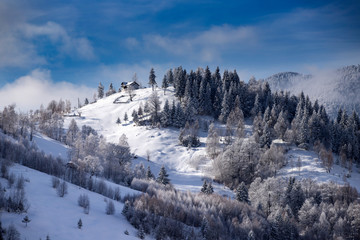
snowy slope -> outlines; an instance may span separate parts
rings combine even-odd
[[[345,184],[344,179],[352,186],[356,188],[360,193],[360,169],[353,166],[353,170],[350,178],[343,177],[348,173],[348,170],[338,165],[334,164],[329,174],[323,166],[316,153],[312,151],[307,151],[303,149],[295,147],[291,147],[291,149],[287,152],[286,156],[288,161],[288,164],[280,170],[278,175],[279,177],[288,178],[291,176],[301,179],[306,178],[310,178],[318,182],[333,182],[341,185]],[[301,166],[299,172],[298,162],[298,158],[302,159],[301,160]]]
[[[46,155],[51,155],[54,157],[59,157],[65,161],[67,161],[68,157],[68,152],[70,149],[69,147],[40,133],[36,133],[33,137],[33,140],[41,152],[42,150]]]
[[[152,93],[152,89],[148,89],[140,89],[134,91],[136,95],[132,102],[128,101],[128,96],[123,93],[117,93],[105,98],[99,100],[95,103],[85,106],[78,110],[81,114],[81,117],[71,117],[65,119],[65,126],[68,126],[71,120],[75,119],[79,127],[83,125],[87,125],[97,130],[99,134],[105,136],[107,141],[117,143],[122,134],[126,134],[132,152],[138,156],[138,158],[135,163],[143,162],[146,168],[149,164],[152,172],[156,175],[163,164],[168,171],[171,181],[177,189],[199,192],[203,183],[203,179],[206,175],[204,169],[200,166],[197,171],[192,164],[201,156],[205,156],[205,145],[207,133],[201,130],[199,132],[201,146],[197,148],[189,149],[180,145],[178,139],[179,133],[179,129],[173,128],[153,128],[142,126],[135,126],[132,121],[125,122],[123,119],[126,112],[129,116],[129,120],[132,120],[131,113],[135,110],[137,111],[142,102],[143,106]],[[170,103],[175,99],[172,86],[165,94],[162,90],[158,89],[158,95],[162,104],[168,99]],[[220,194],[234,195],[231,190],[225,188],[221,185],[214,184],[214,190]],[[113,103],[120,95],[123,103]],[[116,124],[117,117],[120,117],[122,124]],[[147,161],[147,151],[150,151],[150,162]],[[203,162],[203,166],[210,162]]]
[[[68,194],[63,198],[58,197],[55,190],[51,186],[51,176],[45,174],[19,165],[15,165],[9,170],[19,176],[23,175],[25,179],[30,181],[25,183],[26,196],[31,205],[27,214],[19,214],[3,212],[0,217],[4,228],[13,223],[17,229],[21,234],[21,239],[45,239],[48,234],[51,239],[71,240],[74,239],[92,239],[96,240],[101,239],[138,239],[136,236],[136,230],[129,224],[121,213],[124,204],[114,201],[115,207],[115,215],[105,215],[105,197],[96,193],[91,192],[68,183]],[[88,215],[83,213],[83,209],[77,205],[78,196],[85,193],[87,194],[90,200],[90,211]],[[131,189],[120,186],[121,196],[128,194],[138,193]],[[25,215],[28,215],[31,220],[27,227],[21,222]],[[81,230],[77,228],[77,221],[82,218],[83,226]],[[128,230],[129,236],[124,235],[124,230]],[[6,186],[4,179],[1,178],[3,186]],[[148,235],[145,239],[151,239]]]

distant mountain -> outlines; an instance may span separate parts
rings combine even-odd
[[[294,72],[284,72],[275,74],[263,80],[269,82],[272,91],[278,91],[282,90],[291,92],[294,94],[298,94],[302,91],[313,100],[318,99],[320,103],[326,107],[328,113],[333,117],[335,117],[339,108],[341,107],[345,109],[350,113],[355,109],[358,112],[360,112],[360,65],[351,65],[336,70],[317,72],[311,75],[306,75]]]

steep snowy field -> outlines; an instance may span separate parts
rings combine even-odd
[[[61,198],[57,195],[56,190],[51,187],[51,176],[19,165],[15,165],[9,170],[18,176],[23,175],[26,181],[25,186],[26,196],[30,204],[30,207],[27,214],[21,214],[3,212],[1,215],[2,227],[8,227],[8,225],[13,224],[21,234],[21,239],[46,239],[47,234],[52,239],[59,239],[64,240],[69,239],[92,239],[96,240],[101,239],[136,239],[137,230],[132,227],[121,213],[123,207],[122,203],[114,201],[115,207],[115,215],[106,215],[105,211],[106,201],[108,199],[101,195],[89,191],[68,183],[68,194]],[[87,194],[90,200],[90,210],[89,214],[85,214],[77,202],[80,194]],[[120,186],[121,197],[127,194],[136,194],[139,192],[123,187]],[[22,220],[27,215],[31,221],[26,228]],[[83,225],[82,229],[78,229],[77,222],[81,217]],[[7,186],[7,180],[1,179],[2,186]],[[124,234],[125,229],[129,232],[128,236]],[[151,239],[148,235],[145,239]]]
[[[54,157],[59,157],[65,161],[63,162],[66,162],[68,158],[68,152],[70,149],[69,147],[40,133],[36,133],[33,137],[33,140],[41,152],[42,150],[45,154],[50,155]]]
[[[312,151],[308,151],[295,147],[291,147],[291,149],[287,152],[286,156],[288,161],[287,165],[280,170],[278,176],[281,177],[288,178],[291,176],[300,179],[306,178],[310,178],[317,182],[332,182],[343,185],[347,182],[354,187],[360,192],[360,169],[354,165],[351,177],[347,178],[346,175],[349,171],[347,169],[335,164],[333,166],[329,174],[323,166],[316,153]],[[300,157],[300,165],[298,160]]]
[[[78,110],[81,114],[81,117],[69,117],[65,119],[65,127],[68,126],[71,120],[74,118],[79,126],[86,125],[90,126],[96,130],[110,142],[117,143],[122,134],[126,135],[132,152],[139,157],[134,161],[134,165],[141,162],[146,166],[150,165],[152,171],[156,176],[161,166],[164,165],[168,171],[171,181],[178,189],[198,192],[203,184],[203,180],[206,176],[204,168],[210,161],[201,157],[206,155],[205,150],[205,145],[207,132],[200,128],[199,133],[201,143],[201,147],[189,149],[180,145],[178,139],[179,133],[179,129],[173,128],[153,128],[142,126],[135,126],[132,120],[131,113],[139,108],[140,104],[144,107],[145,103],[152,93],[152,89],[148,88],[133,91],[136,94],[131,103],[127,94],[122,92],[114,94],[108,97],[99,100],[95,103],[87,105]],[[157,93],[162,104],[168,99],[170,103],[175,99],[172,86],[165,94],[162,90],[158,89]],[[232,196],[233,192],[221,185],[214,184],[214,191],[222,195],[225,194]],[[125,122],[124,118],[125,112],[129,117],[129,121]],[[115,124],[118,117],[121,119],[122,124]],[[147,151],[150,155],[150,161],[147,161]],[[113,103],[117,98],[120,103]]]

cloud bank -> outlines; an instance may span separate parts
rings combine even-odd
[[[90,88],[82,85],[81,86],[72,84],[67,82],[53,82],[51,78],[50,71],[46,70],[37,69],[32,71],[29,75],[24,76],[17,79],[13,82],[5,85],[0,89],[0,109],[10,104],[16,104],[18,110],[22,111],[26,111],[38,109],[42,103],[46,107],[51,100],[55,100],[57,101],[61,99],[66,100],[66,99],[70,100],[73,106],[77,106],[78,97],[82,103],[86,97],[90,100],[97,89]]]

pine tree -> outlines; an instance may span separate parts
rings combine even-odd
[[[236,190],[236,200],[240,201],[241,202],[249,203],[248,190],[244,183],[245,182],[241,182],[241,183]]]
[[[27,226],[27,225],[30,221],[31,223],[31,221],[27,215],[26,215],[22,221],[22,222],[26,224],[26,228]]]
[[[164,90],[164,96],[166,92],[166,90],[169,86],[169,81],[168,83],[167,77],[168,76],[164,75],[162,83],[162,87]]]
[[[208,186],[206,180],[204,180],[201,190],[202,193],[206,193],[207,188]]]
[[[150,166],[148,166],[146,174],[146,178],[147,180],[151,180],[154,179],[154,176],[152,172],[151,171]]]
[[[98,98],[100,99],[104,97],[104,87],[101,83],[100,81],[98,88]]]
[[[89,102],[88,98],[85,98],[84,105],[88,105],[89,103]]]
[[[118,116],[116,123],[117,124],[121,124],[121,121],[119,117]]]
[[[133,122],[136,124],[140,123],[139,122],[139,118],[137,113],[134,109],[134,111],[133,114],[134,112],[133,117]]]
[[[126,112],[125,111],[124,120],[126,123],[128,120],[128,116]]]
[[[138,113],[137,111],[138,115],[139,116],[143,116],[143,110],[141,104],[138,109]]]
[[[152,67],[149,75],[149,83],[148,83],[152,88],[153,92],[155,90],[155,86],[157,85],[155,78],[156,78],[154,69]]]
[[[214,191],[212,185],[212,184],[210,181],[209,184],[208,184],[206,189],[205,192],[207,194],[212,194]]]
[[[161,122],[164,127],[171,126],[172,124],[172,119],[171,112],[169,104],[169,101],[167,100],[166,99],[165,104],[163,110],[161,114]]]
[[[80,218],[77,224],[78,228],[81,229],[83,224],[82,225],[82,221],[81,218]]]
[[[122,209],[122,214],[125,216],[127,216],[128,210],[129,212],[130,204],[129,200],[126,200],[124,204],[123,211]]]
[[[164,166],[162,166],[159,173],[157,178],[156,180],[157,182],[162,184],[165,185],[169,184],[170,182],[169,175],[168,175]]]

